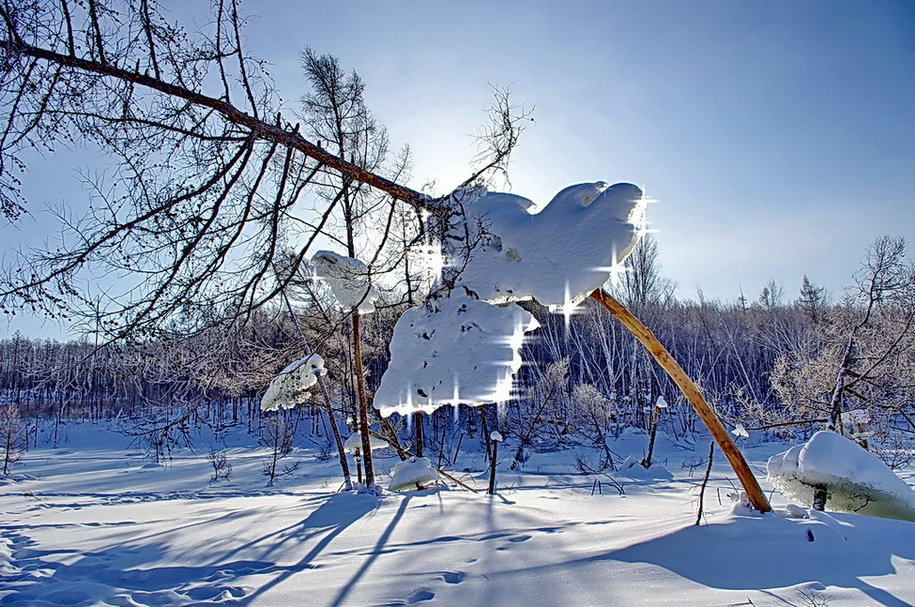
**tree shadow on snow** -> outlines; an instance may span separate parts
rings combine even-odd
[[[348,595],[364,576],[375,561],[379,555],[383,554],[394,530],[402,518],[407,509],[409,503],[411,499],[411,495],[405,495],[401,500],[400,504],[397,511],[379,538],[366,560],[349,580],[341,586],[340,590],[331,603],[331,605],[336,606],[343,605]]]
[[[25,526],[7,526],[0,529],[10,543],[12,558],[0,589],[13,591],[7,595],[0,594],[0,606],[111,604],[151,604],[245,605],[293,575],[311,568],[315,558],[343,531],[375,508],[378,501],[371,495],[335,494],[321,497],[322,503],[303,520],[226,551],[216,549],[210,564],[181,566],[148,566],[172,559],[174,550],[169,536],[190,526],[205,524],[204,520],[122,542],[116,541],[101,550],[85,552],[77,548],[62,550],[40,550]],[[324,535],[305,556],[292,565],[278,564],[272,556],[287,542],[300,542],[320,534]],[[251,592],[249,579],[242,586],[239,578],[253,575],[271,575],[271,580]],[[232,559],[242,555],[248,556],[246,560]]]
[[[377,498],[370,495],[346,493],[339,493],[321,497],[323,503],[309,514],[307,518],[289,527],[259,539],[256,543],[262,543],[267,539],[274,537],[270,543],[273,548],[278,547],[274,536],[283,536],[287,539],[301,540],[301,533],[306,530],[312,533],[327,532],[307,554],[294,565],[281,567],[274,566],[281,573],[246,597],[246,602],[254,599],[283,582],[296,573],[303,571],[311,567],[312,562],[347,528],[376,508],[378,504]],[[247,545],[239,548],[236,552],[246,552]]]
[[[33,540],[22,534],[6,531],[5,536],[12,541],[13,557],[0,588],[13,591],[0,598],[3,607],[40,605],[157,604],[193,604],[197,605],[232,604],[246,593],[245,589],[231,584],[232,580],[240,575],[264,568],[265,564],[256,562],[237,562],[207,567],[190,566],[144,567],[147,563],[164,559],[170,549],[166,543],[152,543],[140,545],[116,544],[103,550],[84,552],[77,549],[55,550],[37,549]],[[75,555],[79,557],[70,564],[57,559],[68,560]]]

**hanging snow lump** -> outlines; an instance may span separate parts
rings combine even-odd
[[[639,187],[624,183],[609,186],[603,182],[573,185],[562,190],[539,213],[531,214],[534,202],[520,196],[503,193],[487,193],[465,204],[467,227],[474,236],[480,236],[480,225],[485,227],[481,247],[473,248],[458,281],[484,301],[499,303],[533,298],[543,305],[567,308],[578,303],[606,282],[612,272],[628,255],[644,230],[645,197]]]
[[[272,379],[261,401],[261,411],[274,411],[280,408],[293,408],[305,400],[309,391],[317,382],[319,376],[326,374],[323,358],[315,353],[297,360],[291,363]]]
[[[815,485],[825,486],[828,492],[827,509],[887,518],[915,521],[915,492],[874,454],[864,449],[854,442],[834,432],[821,431],[815,433],[807,442],[771,457],[768,462],[768,477],[779,491],[789,498],[796,499],[809,506],[812,502]]]
[[[430,413],[442,405],[479,405],[510,400],[513,374],[521,367],[520,349],[525,333],[540,326],[531,314],[518,306],[498,307],[455,292],[450,296],[407,311],[396,324],[390,345],[391,361],[374,396],[374,405],[384,417],[395,413],[406,414],[419,410]]]
[[[344,443],[344,450],[357,455],[361,453],[362,447],[361,433],[357,431],[349,436]],[[371,450],[381,449],[389,446],[388,442],[375,436],[370,434],[369,441]]]
[[[366,265],[359,260],[341,255],[330,251],[318,251],[312,258],[311,263],[315,277],[328,285],[338,303],[346,312],[358,306],[359,314],[367,314],[375,311],[374,301],[379,297],[376,289],[371,285],[370,272]]]

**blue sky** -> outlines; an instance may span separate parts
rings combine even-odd
[[[367,103],[389,130],[393,144],[409,143],[414,153],[414,188],[434,180],[440,194],[469,175],[469,160],[476,152],[472,138],[492,98],[489,85],[511,86],[516,99],[536,108],[510,169],[512,191],[543,203],[565,185],[586,181],[628,181],[641,185],[656,202],[649,209],[650,226],[657,231],[664,273],[679,284],[678,296],[693,299],[700,287],[707,297],[733,301],[742,291],[753,300],[770,278],[783,284],[787,298],[795,298],[804,274],[839,297],[870,243],[881,235],[904,236],[915,246],[915,3],[908,1],[739,2],[729,1],[556,2],[354,1],[291,3],[287,0],[261,0],[245,6],[253,16],[248,32],[249,51],[268,60],[279,91],[292,109],[304,89],[298,52],[305,46],[334,55],[365,79]]]
[[[783,284],[786,296],[794,298],[804,274],[839,296],[872,241],[883,234],[915,237],[915,2],[339,2],[289,15],[279,0],[257,3],[248,40],[272,62],[279,87],[293,101],[301,87],[296,50],[305,45],[337,56],[366,80],[368,101],[395,141],[410,143],[415,154],[414,187],[434,179],[441,192],[462,180],[474,150],[472,137],[490,100],[489,85],[512,86],[516,99],[537,107],[511,167],[512,191],[543,202],[569,183],[598,180],[635,182],[657,201],[650,209],[651,226],[657,230],[665,273],[679,284],[680,297],[695,297],[699,287],[707,296],[733,300],[742,292],[753,299],[771,278]]]

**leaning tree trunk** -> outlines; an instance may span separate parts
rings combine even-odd
[[[706,401],[699,390],[682,368],[647,327],[613,297],[600,288],[591,293],[591,297],[601,304],[629,330],[645,347],[680,389],[705,425],[734,470],[754,508],[762,512],[770,511],[771,507],[743,456],[715,413]]]

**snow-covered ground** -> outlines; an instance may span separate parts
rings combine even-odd
[[[511,439],[500,448],[499,494],[487,497],[485,464],[476,454],[461,454],[454,469],[482,492],[476,494],[441,485],[418,492],[374,495],[335,492],[341,483],[335,460],[320,462],[316,450],[297,449],[298,471],[267,488],[261,472],[265,450],[230,442],[227,452],[233,471],[229,480],[211,483],[206,448],[179,451],[169,467],[155,466],[127,446],[127,439],[94,426],[73,427],[59,447],[31,450],[16,468],[16,479],[0,486],[0,605],[500,605],[906,605],[915,604],[915,523],[835,513],[810,513],[810,518],[784,518],[786,500],[774,493],[775,514],[760,515],[731,505],[732,476],[719,452],[704,500],[706,515],[701,526],[694,526],[707,440],[691,450],[660,437],[655,459],[664,469],[610,473],[626,492],[621,496],[606,476],[577,473],[574,456],[599,459],[587,450],[533,455],[522,472],[510,472]],[[765,489],[765,461],[786,445],[771,443],[745,449]],[[612,446],[619,456],[641,455],[648,440],[644,435],[628,434]],[[391,470],[397,459],[379,459],[379,469]]]

